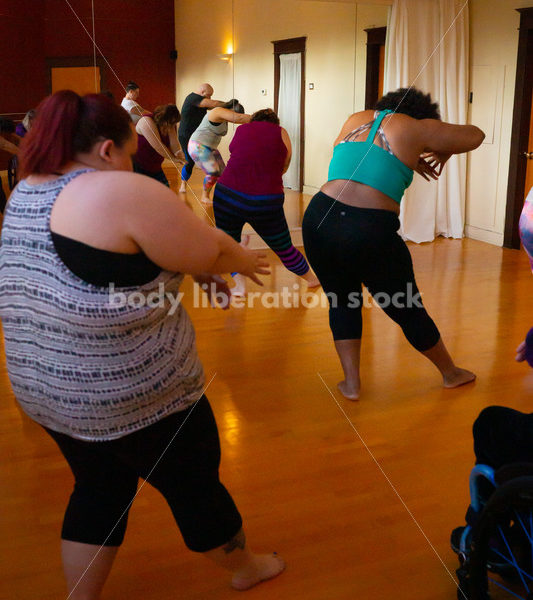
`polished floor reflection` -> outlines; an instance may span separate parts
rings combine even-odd
[[[223,451],[221,476],[243,513],[247,535],[254,550],[276,550],[288,560],[285,574],[246,593],[255,600],[382,600],[386,599],[447,600],[457,597],[452,576],[458,562],[449,547],[450,530],[462,523],[468,499],[468,476],[473,460],[471,426],[480,409],[494,403],[532,411],[533,370],[514,362],[514,350],[533,323],[531,304],[533,281],[525,254],[470,240],[439,240],[434,243],[410,247],[424,301],[457,363],[478,373],[475,384],[445,391],[434,368],[408,345],[398,328],[376,307],[364,309],[361,400],[345,401],[334,391],[341,372],[329,333],[327,309],[321,306],[322,291],[311,293],[303,306],[305,287],[268,252],[273,274],[264,278],[264,289],[251,283],[250,290],[265,292],[254,305],[223,311],[195,306],[191,278],[184,280],[185,304],[196,327],[198,347],[210,385],[207,392],[218,420]],[[30,600],[65,599],[59,551],[59,530],[73,479],[52,441],[18,410],[11,393],[2,356],[0,370],[0,491],[0,518],[3,552],[0,564],[0,598]],[[149,600],[153,599],[222,600],[237,598],[225,573],[185,549],[165,501],[146,485],[132,508],[128,531],[102,599]],[[300,304],[285,308],[271,308],[272,294],[297,287]],[[186,199],[203,215],[189,192]]]

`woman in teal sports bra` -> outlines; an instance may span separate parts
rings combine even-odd
[[[472,125],[455,125],[441,122],[437,104],[432,102],[430,95],[412,88],[389,93],[378,101],[376,109],[355,113],[344,124],[336,140],[327,181],[311,201],[305,213],[302,228],[306,256],[330,301],[329,318],[335,345],[344,373],[344,379],[337,386],[345,398],[358,399],[360,389],[359,369],[362,327],[362,283],[369,290],[375,301],[402,329],[409,342],[438,368],[443,378],[444,387],[451,388],[473,381],[475,374],[457,367],[448,353],[437,328],[422,304],[416,283],[410,253],[405,243],[398,234],[400,203],[405,190],[411,183],[415,171],[426,179],[437,179],[450,156],[476,149],[484,140],[484,132]]]

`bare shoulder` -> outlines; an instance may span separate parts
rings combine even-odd
[[[422,121],[435,121],[431,119],[419,120],[402,113],[391,113],[384,118],[383,124],[384,130],[388,138],[392,141],[396,141],[398,145],[402,147],[407,146],[418,145],[418,142],[422,143],[422,141],[427,135],[427,130]]]
[[[361,125],[373,120],[375,111],[373,110],[363,110],[365,111],[360,111],[353,114],[348,118],[344,124],[343,129],[348,128],[354,129]]]
[[[344,123],[334,143],[334,145],[338,144],[347,134],[356,129],[362,125],[369,122],[373,119],[374,111],[372,110],[365,110],[352,114]]]
[[[214,122],[221,122],[225,120],[224,117],[224,113],[225,109],[221,107],[214,107],[210,109],[208,113],[209,117],[209,121]]]
[[[157,203],[176,202],[176,196],[166,186],[151,178],[128,171],[95,171],[80,175],[65,187],[65,195],[70,197],[75,196],[80,203],[88,205],[101,215],[124,210],[131,211],[139,208],[154,207]]]
[[[401,113],[396,112],[392,112],[384,117],[383,122],[384,126],[404,131],[409,130],[418,129],[420,121],[408,115]]]

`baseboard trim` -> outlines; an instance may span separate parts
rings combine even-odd
[[[499,233],[494,231],[485,230],[471,225],[465,225],[465,236],[472,239],[489,243],[498,246],[502,247],[503,245],[504,237],[503,233]]]

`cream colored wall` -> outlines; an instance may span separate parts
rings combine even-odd
[[[176,44],[179,54],[177,65],[177,101],[180,106],[186,95],[205,80],[213,84],[216,98],[227,99],[237,97],[249,112],[273,104],[273,66],[272,41],[307,35],[306,74],[304,191],[313,192],[325,181],[332,144],[343,122],[349,114],[364,107],[366,40],[365,28],[386,26],[389,0],[368,0],[364,2],[321,0],[233,0],[235,11],[232,16],[232,0],[223,0],[209,5],[195,0],[176,0]],[[471,88],[474,93],[469,121],[483,127],[488,135],[482,147],[470,155],[466,207],[466,235],[500,245],[503,240],[518,37],[519,14],[514,9],[533,5],[533,0],[470,0]],[[216,55],[227,52],[233,30],[235,34],[235,56],[230,63],[222,62]],[[221,152],[227,158],[228,136],[221,146]],[[312,81],[315,90],[306,89]],[[261,94],[262,88],[267,90],[266,97]]]
[[[204,3],[188,0],[176,0],[176,46],[178,50],[177,73],[177,101],[180,106],[186,95],[204,81],[209,81],[215,89],[214,97],[222,99],[238,98],[249,113],[268,106],[273,107],[274,62],[272,41],[307,35],[306,51],[305,151],[304,190],[312,193],[325,182],[333,142],[345,119],[352,113],[363,108],[366,71],[366,39],[365,28],[386,26],[389,8],[382,1],[362,3],[312,0],[234,0],[234,15],[231,14],[231,1],[226,1],[210,4],[208,12]],[[227,45],[231,40],[232,26],[234,30],[234,57],[230,63],[223,63],[216,55],[227,51]],[[220,147],[223,156],[227,158],[228,135]],[[307,89],[309,82],[314,84],[314,90]]]
[[[484,144],[469,156],[469,164],[466,218],[466,236],[500,245],[503,243],[509,162],[511,130],[512,125],[518,42],[519,13],[515,9],[533,6],[533,0],[470,0],[471,61],[471,88],[473,92],[470,121],[484,129],[487,135]]]

